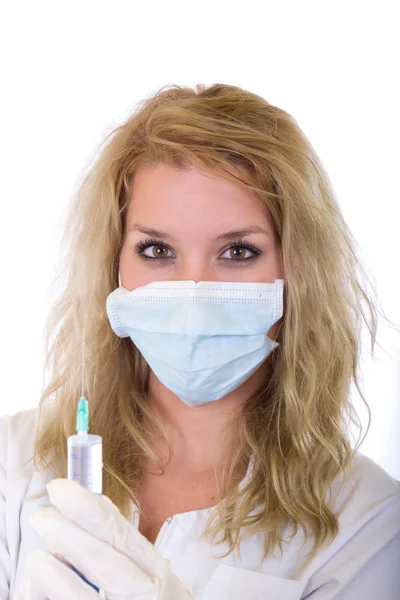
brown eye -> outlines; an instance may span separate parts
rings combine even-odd
[[[263,252],[258,248],[251,243],[245,240],[238,240],[233,242],[220,258],[226,261],[232,265],[236,263],[237,264],[247,264],[251,261],[258,258],[257,257]]]
[[[155,240],[139,241],[135,246],[135,250],[142,259],[152,261],[166,259],[173,257],[173,253],[168,247],[161,243]]]
[[[151,246],[152,250],[151,252],[155,258],[165,258],[168,254],[168,250],[166,247],[159,245],[155,245]]]
[[[228,250],[227,249],[222,257],[228,260],[233,260],[238,262],[243,260],[249,260],[255,256],[255,252],[246,247],[242,246],[231,246]]]
[[[231,259],[242,259],[246,258],[246,252],[248,251],[247,248],[239,247],[233,247],[229,249]]]

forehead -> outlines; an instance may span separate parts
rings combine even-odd
[[[272,221],[267,207],[257,194],[236,184],[192,167],[181,169],[162,164],[153,166],[139,167],[131,184],[127,220],[137,220],[155,228],[164,229],[171,225],[175,230],[181,227],[205,227],[213,229],[225,225],[230,226],[262,224],[272,226]]]

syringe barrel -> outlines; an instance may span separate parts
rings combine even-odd
[[[102,495],[102,440],[101,436],[84,433],[81,434],[69,436],[67,441],[68,455],[68,478],[79,482],[83,486],[94,493]],[[87,580],[81,573],[72,566],[70,567],[88,584],[97,592],[100,592],[99,588]]]
[[[102,440],[101,436],[88,434],[82,435],[73,435],[68,437],[68,478],[79,482],[83,486],[94,493],[102,495]]]

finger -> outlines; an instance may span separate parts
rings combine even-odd
[[[76,574],[54,556],[47,552],[42,550],[38,550],[28,554],[27,561],[28,572],[26,577],[13,600],[71,600],[71,598],[79,598],[79,600],[99,600],[99,595]]]
[[[108,543],[96,538],[68,519],[55,508],[51,507],[40,510],[31,517],[31,522],[38,533],[43,537],[46,550],[60,555],[81,573],[93,584],[104,590],[107,596],[112,597],[126,596],[135,593],[139,596],[154,593],[160,580],[148,576],[131,558],[120,552]]]
[[[48,596],[43,591],[40,581],[32,577],[32,574],[28,571],[26,576],[22,583],[19,587],[17,591],[13,596],[12,600],[49,600]]]
[[[170,564],[157,552],[152,544],[121,514],[119,510],[107,496],[99,496],[92,493],[76,482],[65,479],[55,479],[47,484],[47,488],[51,502],[60,512],[94,537],[111,545],[121,552],[130,556],[137,565],[150,576],[162,576],[166,569],[170,571]]]

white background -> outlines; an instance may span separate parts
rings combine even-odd
[[[41,393],[43,357],[42,332],[48,305],[48,290],[58,250],[65,209],[95,149],[107,132],[134,110],[136,103],[165,84],[228,83],[253,91],[292,114],[311,141],[329,173],[342,210],[364,252],[367,267],[375,274],[380,300],[388,318],[400,324],[399,247],[399,140],[400,136],[398,58],[400,54],[396,1],[281,1],[145,2],[53,1],[2,2],[0,18],[1,93],[0,98],[1,163],[0,244],[1,289],[0,300],[1,336],[0,351],[1,377],[0,416],[36,406]],[[400,480],[400,335],[383,324],[378,338],[385,351],[378,350],[376,363],[365,353],[362,365],[363,388],[372,411],[372,424],[361,451],[383,466],[393,476]],[[356,394],[361,419],[366,423],[366,412]]]

